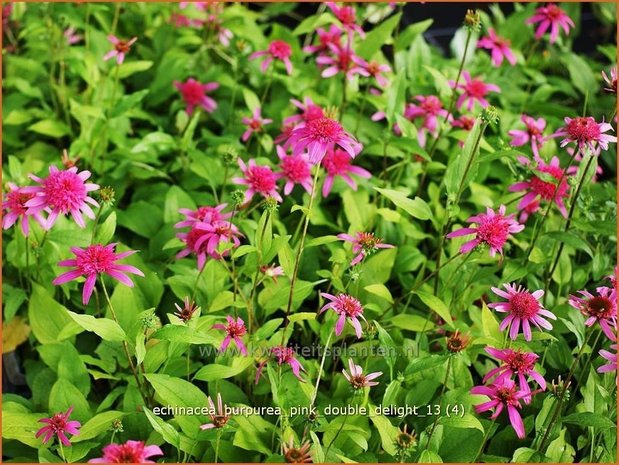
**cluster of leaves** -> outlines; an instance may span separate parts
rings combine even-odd
[[[390,85],[381,93],[369,92],[374,82],[361,76],[323,78],[315,61],[301,50],[315,39],[315,28],[341,24],[322,4],[315,15],[299,19],[294,4],[226,5],[218,19],[234,35],[227,46],[207,27],[177,27],[168,20],[179,8],[172,3],[15,4],[3,53],[3,179],[26,186],[29,173],[43,175],[51,164],[60,166],[62,149],[101,186],[109,186],[96,219],[82,229],[64,217],[47,233],[33,222],[27,239],[15,227],[3,233],[3,343],[25,373],[24,394],[3,394],[3,455],[14,461],[60,462],[56,447],[35,437],[39,419],[70,408],[82,427],[63,457],[73,463],[96,457],[107,443],[133,439],[161,445],[168,461],[283,461],[282,444],[309,442],[315,462],[381,461],[464,462],[480,459],[495,461],[616,461],[616,375],[596,373],[602,339],[585,341],[584,317],[566,303],[568,294],[600,284],[613,271],[616,246],[616,159],[610,150],[598,158],[605,174],[582,189],[571,230],[563,232],[565,219],[554,209],[536,232],[544,207],[504,249],[505,258],[489,258],[486,249],[457,257],[461,242],[442,240],[443,227],[504,203],[514,212],[519,196],[506,188],[528,174],[517,157],[531,157],[529,147],[511,148],[507,132],[519,126],[521,113],[544,117],[553,131],[565,125],[562,118],[589,114],[599,121],[614,116],[615,101],[602,91],[601,73],[616,59],[615,43],[601,44],[592,58],[572,52],[572,39],[580,34],[580,3],[563,4],[577,28],[556,44],[534,39],[534,28],[524,25],[537,5],[517,5],[507,18],[497,5],[480,14],[484,29],[492,26],[510,41],[519,64],[494,68],[487,53],[467,47],[467,28],[456,31],[449,59],[423,38],[433,20],[401,26],[403,7],[356,5],[358,19],[368,34],[355,38],[354,50],[361,58],[391,64]],[[234,202],[231,176],[238,171],[235,158],[277,165],[274,141],[284,118],[296,112],[289,100],[306,97],[324,108],[337,107],[341,124],[365,146],[355,162],[373,174],[355,190],[338,180],[330,196],[314,201],[298,186],[275,210],[257,200],[234,213],[244,243],[223,260],[211,260],[199,271],[194,258],[174,259],[182,245],[173,226],[183,218],[178,209]],[[578,366],[559,422],[550,421],[558,400],[550,388],[521,410],[529,439],[520,441],[504,416],[493,422],[473,413],[478,398],[469,392],[493,366],[482,349],[507,346],[498,318],[485,304],[493,300],[489,287],[513,282],[546,291],[545,306],[559,317],[553,330],[514,344],[544,356],[538,368],[549,382],[567,374],[577,353],[589,359]],[[367,371],[382,371],[381,383],[355,398],[341,372],[349,357],[297,356],[306,370],[303,383],[286,367],[268,364],[259,383],[253,381],[261,359],[255,351],[282,343],[307,347],[329,344],[336,316],[316,313],[325,304],[319,292],[351,293],[363,304],[368,325],[359,341],[350,325],[332,346],[371,353],[358,361]],[[502,88],[492,99],[500,117],[482,133],[478,122],[471,133],[445,124],[437,143],[420,144],[415,123],[401,116],[405,104],[417,95],[437,95],[447,108],[460,63],[466,71]],[[116,284],[110,298],[117,322],[99,289],[86,307],[81,300],[81,284],[51,285],[72,248],[110,242],[141,251],[125,260],[145,273],[132,288]],[[279,416],[234,416],[223,430],[200,430],[208,415],[157,416],[151,411],[158,405],[201,407],[220,393],[228,405],[273,406],[285,412]],[[251,309],[256,323],[247,336],[249,357],[218,353],[223,335],[211,327],[233,313],[246,318]],[[218,82],[216,111],[188,114],[174,81]],[[351,268],[351,251],[336,235],[370,230],[396,248],[383,250]],[[273,64],[266,74],[248,56],[278,38],[292,45],[293,75]],[[424,415],[323,415],[326,406],[420,406]],[[102,59],[110,49],[107,35],[138,39],[121,65]],[[259,107],[273,122],[243,144],[244,118]],[[470,336],[470,346],[455,356],[447,350],[444,337],[457,331]],[[201,307],[186,324],[172,314],[187,296]],[[558,155],[565,167],[570,156],[551,138],[541,149],[542,159]],[[311,218],[294,289],[295,261],[306,214]],[[613,25],[614,4],[594,6],[601,21]],[[285,273],[275,281],[260,274],[260,267],[275,263]],[[294,406],[316,406],[319,415],[286,416]],[[125,343],[139,370],[136,382],[122,348]],[[83,41],[69,45],[63,32],[73,26]],[[547,275],[560,245],[563,252],[552,275]],[[417,445],[408,447],[406,431],[416,431]],[[550,423],[547,448],[536,451]],[[377,110],[385,113],[387,122],[370,119]],[[475,164],[463,169],[477,148]],[[201,17],[191,7],[182,13]],[[401,135],[390,131],[397,122]]]

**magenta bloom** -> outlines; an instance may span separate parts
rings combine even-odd
[[[285,151],[281,146],[277,146],[276,149],[280,162],[280,167],[282,171],[275,174],[278,179],[286,178],[286,183],[284,187],[284,194],[289,195],[296,184],[300,185],[311,195],[313,188],[313,182],[311,172],[311,165],[306,154],[288,156]]]
[[[420,104],[410,103],[405,106],[404,116],[411,121],[419,118],[423,118],[423,122],[418,128],[418,141],[420,146],[424,147],[426,142],[426,131],[432,134],[433,138],[437,136],[438,128],[438,117],[446,118],[450,118],[448,111],[443,108],[440,99],[433,95],[426,96],[418,95],[414,97]]]
[[[334,310],[339,316],[335,329],[336,336],[339,336],[342,332],[347,319],[348,319],[354,328],[357,336],[360,340],[362,336],[362,328],[358,318],[365,320],[363,313],[363,308],[359,300],[347,294],[339,294],[336,296],[322,292],[320,295],[325,298],[331,301],[322,307],[319,313],[322,313],[329,309]]]
[[[495,383],[488,386],[476,386],[471,389],[470,393],[487,396],[490,400],[484,403],[475,406],[475,409],[478,414],[489,410],[495,409],[490,419],[496,419],[506,407],[510,421],[519,439],[523,439],[527,436],[522,419],[518,411],[521,407],[520,400],[530,396],[530,394],[518,389],[513,381],[509,379],[505,379],[500,383]]]
[[[464,83],[459,83],[455,86],[455,81],[449,81],[451,86],[462,90],[463,92],[459,97],[457,101],[457,106],[460,110],[465,103],[467,111],[472,111],[476,101],[483,108],[489,106],[489,102],[485,99],[489,92],[500,92],[500,88],[494,84],[489,84],[485,83],[479,79],[472,79],[470,75],[467,71],[463,71],[462,76],[464,80]]]
[[[68,44],[72,45],[81,41],[82,40],[82,36],[78,34],[76,34],[76,32],[75,28],[71,26],[65,30],[63,34],[66,39]]]
[[[217,104],[215,100],[205,94],[219,88],[219,84],[215,82],[211,82],[203,84],[190,77],[186,82],[174,81],[174,85],[180,92],[186,104],[186,111],[190,116],[196,106],[201,106],[206,112],[211,113],[217,108]]]
[[[617,323],[617,295],[615,289],[606,287],[598,287],[596,290],[598,295],[594,295],[587,291],[578,291],[581,297],[570,295],[569,304],[578,310],[587,318],[585,322],[585,326],[591,326],[598,322],[604,334],[613,341],[617,340],[615,334]]]
[[[269,166],[258,166],[253,159],[249,161],[247,165],[239,158],[238,162],[244,176],[243,178],[236,177],[231,180],[235,183],[248,186],[245,196],[245,202],[250,202],[256,192],[266,198],[271,197],[275,199],[279,202],[283,201],[280,195],[277,191],[277,186],[276,182],[277,178]]]
[[[273,282],[277,282],[277,277],[285,275],[283,268],[281,266],[273,265],[261,265],[259,268],[260,272],[266,276],[272,278]]]
[[[119,66],[124,62],[125,56],[130,50],[132,45],[137,41],[137,37],[133,37],[133,38],[127,41],[119,39],[113,35],[109,35],[108,40],[114,45],[114,49],[107,53],[104,57],[104,61],[106,61],[113,57],[116,57],[117,63]]]
[[[288,347],[279,345],[271,348],[270,353],[275,359],[279,366],[286,364],[289,365],[295,377],[301,381],[305,381],[300,376],[300,371],[306,371],[296,358],[296,353],[292,347]],[[261,376],[263,369],[267,362],[267,360],[259,364],[255,379],[255,383],[257,384]]]
[[[465,243],[460,249],[460,253],[466,253],[470,251],[481,244],[489,246],[490,250],[490,256],[494,257],[496,253],[502,254],[502,249],[510,236],[510,234],[519,232],[524,229],[524,225],[519,224],[514,218],[513,214],[505,216],[506,207],[502,204],[496,213],[488,206],[486,214],[481,213],[467,219],[466,222],[478,224],[476,228],[467,227],[449,233],[446,237],[450,238],[475,234],[475,238]]]
[[[327,2],[326,4],[332,11],[336,17],[342,24],[345,30],[346,30],[351,34],[356,31],[363,39],[365,37],[365,33],[360,25],[356,24],[356,13],[354,7],[350,6],[346,6],[338,7],[335,3],[331,2]]]
[[[344,73],[347,79],[352,79],[355,74],[358,74],[367,77],[371,75],[363,66],[356,64],[361,60],[352,50],[349,46],[345,47],[329,44],[329,50],[332,55],[321,55],[317,57],[316,62],[320,65],[326,66],[326,68],[322,71],[321,76],[325,78],[331,77],[340,72]]]
[[[140,270],[133,266],[129,265],[117,264],[116,262],[137,252],[138,251],[128,251],[120,253],[115,253],[114,250],[117,244],[113,243],[104,246],[100,244],[91,245],[83,249],[76,247],[70,249],[75,256],[75,259],[64,260],[59,262],[57,266],[70,267],[75,267],[75,269],[64,273],[53,280],[53,285],[60,285],[78,278],[82,276],[87,277],[83,289],[83,304],[87,305],[91,297],[98,275],[105,274],[130,287],[134,285],[132,281],[125,273],[135,274],[142,277],[145,275]]]
[[[350,175],[354,174],[363,178],[371,178],[371,173],[364,169],[351,164],[352,159],[348,153],[342,150],[336,148],[328,151],[322,161],[322,166],[326,169],[327,175],[323,185],[322,192],[323,197],[327,197],[331,191],[335,177],[339,175],[353,190],[357,190],[357,185]]]
[[[209,410],[209,415],[211,419],[211,423],[205,424],[200,426],[201,430],[206,430],[216,428],[223,428],[231,417],[226,413],[220,392],[217,395],[217,408],[215,408],[214,402],[210,396],[207,397],[210,409]]]
[[[285,118],[283,122],[284,126],[289,126],[308,121],[314,119],[324,117],[324,112],[322,108],[314,103],[310,97],[305,97],[302,103],[295,99],[291,99],[291,103],[299,109],[300,109],[302,113]]]
[[[92,175],[89,171],[83,171],[79,173],[76,166],[62,171],[52,165],[49,169],[49,177],[42,179],[31,174],[30,178],[39,183],[41,186],[30,186],[21,188],[21,193],[36,194],[24,204],[28,208],[25,214],[34,216],[45,229],[51,229],[59,215],[71,214],[76,223],[82,228],[86,227],[82,215],[83,214],[94,220],[96,216],[88,204],[99,207],[98,203],[87,194],[90,192],[95,191],[100,187],[96,184],[84,182]],[[51,211],[45,221],[41,214],[44,211]]]
[[[539,358],[537,354],[525,352],[521,350],[505,349],[502,350],[491,347],[486,347],[485,351],[492,356],[503,362],[500,366],[489,371],[483,378],[484,383],[495,376],[493,383],[500,384],[505,380],[517,376],[520,390],[529,393],[531,392],[527,379],[529,377],[535,380],[543,391],[546,389],[546,383],[544,377],[539,373],[535,371],[535,364]],[[531,400],[530,396],[524,398],[525,403],[529,404]]]
[[[179,5],[180,9],[184,9],[190,5],[192,5],[197,9],[201,11],[204,11],[209,5],[209,3],[214,3],[212,2],[179,2]]]
[[[288,146],[292,147],[293,155],[298,155],[306,151],[308,152],[310,163],[315,164],[320,163],[328,151],[334,149],[336,145],[340,147],[348,153],[352,159],[356,157],[363,147],[353,136],[344,130],[340,123],[333,119],[323,116],[324,117],[315,118],[300,124],[293,130],[287,142]]]
[[[240,243],[239,237],[242,235],[236,226],[228,221],[216,220],[209,223],[205,221],[193,224],[189,232],[178,233],[177,237],[185,243],[185,249],[181,250],[175,257],[179,259],[192,254],[196,255],[198,268],[202,269],[206,262],[207,256],[217,260],[221,259],[229,253],[229,249],[219,253],[220,245],[232,243],[232,247],[238,247]]]
[[[191,227],[197,223],[203,222],[210,223],[215,223],[230,218],[233,213],[221,213],[227,206],[226,202],[215,207],[207,206],[201,206],[196,211],[184,208],[179,209],[179,212],[185,216],[184,220],[174,225],[175,228]]]
[[[493,28],[488,28],[488,35],[481,38],[478,42],[477,46],[480,48],[484,48],[490,50],[493,65],[496,67],[500,66],[505,58],[512,66],[516,64],[516,58],[510,48],[510,41],[498,36],[495,32]]]
[[[9,190],[5,195],[2,205],[2,207],[5,212],[3,216],[3,228],[8,229],[15,224],[21,219],[20,223],[22,232],[24,236],[27,236],[29,232],[29,220],[28,207],[26,207],[26,203],[33,198],[35,194],[24,192],[22,188],[10,182],[8,184]],[[38,220],[42,227],[46,229],[46,223],[42,217],[38,216]]]
[[[257,107],[254,111],[252,117],[243,117],[241,122],[247,126],[247,128],[240,139],[245,143],[249,139],[252,133],[262,131],[263,125],[272,123],[272,119],[263,119],[261,115],[261,108]]]
[[[586,146],[593,154],[597,146],[604,150],[608,150],[608,143],[616,143],[618,138],[604,133],[613,130],[612,126],[606,122],[597,123],[593,117],[580,117],[572,118],[566,117],[564,120],[566,125],[558,130],[555,135],[564,137],[560,145],[563,147],[572,142],[576,143],[578,151],[582,151]]]
[[[606,92],[617,94],[617,67],[613,67],[610,71],[610,79],[604,70],[602,73],[603,78],[606,83],[607,87],[603,88]]]
[[[200,27],[204,25],[204,20],[198,19],[189,18],[188,16],[181,14],[173,12],[170,16],[169,22],[178,28],[183,27]]]
[[[564,30],[565,34],[569,36],[570,27],[575,27],[575,25],[571,18],[561,8],[554,4],[550,4],[536,9],[536,14],[526,21],[527,24],[532,24],[539,23],[534,37],[539,40],[547,31],[550,27],[550,43],[556,42],[560,31],[560,26]]]
[[[261,69],[264,73],[268,68],[269,64],[275,59],[283,62],[285,66],[288,75],[292,74],[293,68],[292,62],[289,60],[292,53],[292,48],[287,42],[280,40],[273,40],[270,44],[267,50],[253,52],[249,57],[249,61],[262,56],[266,56],[261,65]]]
[[[511,138],[511,145],[515,147],[522,146],[530,142],[533,154],[534,154],[535,158],[540,158],[539,150],[545,141],[551,137],[544,137],[543,132],[546,126],[546,121],[542,118],[536,119],[530,116],[523,114],[521,117],[522,122],[526,125],[526,130],[510,130],[508,133]]]
[[[226,349],[232,340],[245,357],[247,354],[247,350],[241,338],[246,334],[246,329],[244,321],[239,316],[236,320],[229,315],[226,316],[227,322],[225,325],[220,323],[213,325],[213,328],[223,330],[227,333],[221,345],[220,350],[223,353]]]
[[[596,370],[600,373],[605,373],[610,372],[617,371],[617,350],[618,344],[614,344],[610,347],[615,351],[614,355],[612,352],[605,350],[600,350],[599,354],[610,363],[601,366]]]
[[[338,234],[337,237],[342,240],[353,243],[352,249],[353,253],[357,254],[351,262],[351,267],[359,263],[367,256],[381,249],[394,248],[393,245],[383,243],[383,239],[375,237],[374,233],[362,232],[357,232],[354,237],[347,234]]]
[[[142,441],[136,441],[130,440],[123,444],[110,444],[102,448],[103,457],[89,460],[89,463],[156,463],[148,459],[155,456],[162,456],[163,453],[159,446],[153,445],[148,446]]]
[[[316,32],[319,42],[317,45],[310,45],[303,48],[303,51],[307,53],[325,53],[329,51],[330,44],[340,48],[341,42],[341,36],[342,32],[336,25],[331,25],[328,30],[321,28],[317,28]]]
[[[47,424],[39,430],[35,435],[36,439],[44,434],[43,443],[47,443],[55,434],[62,444],[67,447],[71,447],[71,443],[65,434],[79,435],[79,429],[81,425],[79,421],[68,421],[73,409],[71,406],[65,413],[61,412],[56,414],[49,418],[40,419],[39,422]]]
[[[508,190],[512,192],[526,191],[527,192],[518,205],[518,209],[523,210],[534,203],[539,208],[539,200],[550,201],[554,201],[563,216],[567,218],[567,210],[563,201],[569,197],[569,191],[568,176],[564,176],[564,171],[560,167],[559,160],[556,156],[551,159],[550,164],[546,164],[541,158],[536,161],[534,170],[540,174],[540,176],[533,174],[530,180],[516,183],[510,186]],[[531,163],[527,158],[519,157],[520,161],[527,165]],[[551,178],[557,181],[554,182],[543,180]]]
[[[475,122],[475,118],[466,115],[462,115],[452,121],[451,122],[452,127],[456,127],[462,129],[466,131],[470,131],[474,126]]]
[[[380,64],[372,59],[369,63],[356,55],[352,55],[352,60],[358,65],[365,69],[368,75],[375,78],[378,85],[382,87],[387,87],[389,84],[388,78],[384,77],[382,73],[387,73],[391,72],[391,68],[385,64]]]
[[[513,341],[517,338],[521,325],[524,337],[526,341],[532,340],[531,323],[541,331],[543,329],[552,330],[552,324],[547,321],[544,317],[556,320],[556,315],[545,309],[539,301],[544,294],[544,290],[538,290],[532,293],[521,286],[516,287],[516,284],[503,284],[507,292],[492,286],[492,291],[497,295],[506,299],[506,302],[497,302],[488,304],[488,307],[502,313],[508,313],[508,316],[501,322],[499,327],[501,331],[510,328],[509,335]]]
[[[380,372],[375,372],[365,375],[362,372],[362,367],[354,363],[352,359],[349,359],[349,367],[350,375],[345,368],[342,372],[347,380],[350,384],[355,390],[362,389],[366,387],[370,387],[378,385],[379,383],[373,380],[379,377],[384,373]]]

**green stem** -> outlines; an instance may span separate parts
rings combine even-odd
[[[477,463],[482,454],[486,444],[489,438],[490,433],[496,421],[496,417],[490,425],[484,435],[484,437],[481,444],[479,449],[472,463]]]
[[[59,449],[60,455],[63,461],[63,462],[68,463],[66,458],[65,455],[63,445],[61,441],[59,439]]]
[[[326,358],[326,357],[333,334],[334,331],[330,331],[327,341],[325,345],[322,357],[318,375],[316,383],[310,404],[310,408],[314,406],[317,395],[318,389],[322,375]]]
[[[217,432],[216,446],[215,451],[215,458],[214,462],[217,463],[218,463],[219,454],[219,450],[221,435],[221,430],[220,428]]]
[[[448,356],[446,372],[441,391],[439,395],[439,405],[443,404],[442,403],[442,398],[445,392],[451,367],[452,361],[453,356]],[[430,443],[432,437],[437,425],[440,418],[440,412],[435,418],[426,443],[425,450],[428,450]]]
[[[112,24],[111,29],[111,34],[113,35],[115,34],[119,19],[120,11],[122,3],[120,2],[119,1],[116,5]]]

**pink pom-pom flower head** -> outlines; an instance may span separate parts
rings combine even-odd
[[[149,459],[156,456],[162,456],[163,452],[159,446],[153,445],[148,446],[142,441],[129,440],[123,444],[109,444],[102,449],[103,455],[102,457],[89,460],[89,463],[132,463],[136,464],[145,463],[156,463]]]
[[[579,152],[583,151],[587,147],[592,154],[597,154],[596,150],[598,147],[603,150],[608,150],[608,144],[617,142],[617,137],[605,133],[613,130],[612,126],[606,122],[597,123],[593,117],[580,117],[572,118],[566,117],[565,120],[566,125],[558,130],[554,135],[564,137],[560,144],[563,147],[570,143],[574,142]]]
[[[608,338],[614,341],[616,340],[617,316],[617,294],[615,288],[603,287],[596,288],[597,296],[586,290],[578,291],[580,296],[571,295],[569,299],[569,304],[573,307],[578,310],[586,317],[585,326],[592,326],[597,323]]]
[[[351,176],[353,174],[362,178],[370,178],[372,173],[360,167],[352,165],[352,159],[348,153],[342,150],[336,148],[328,150],[322,161],[322,165],[325,169],[327,173],[322,190],[323,197],[328,197],[336,177],[341,177],[353,190],[357,190],[357,184]]]
[[[50,229],[60,215],[70,214],[79,227],[84,228],[85,224],[82,214],[94,220],[96,216],[89,205],[99,207],[98,203],[88,194],[99,189],[98,185],[85,182],[92,174],[88,171],[78,172],[77,167],[72,167],[66,170],[60,170],[52,165],[49,169],[49,176],[43,179],[33,175],[29,177],[39,183],[39,186],[22,187],[21,192],[35,195],[24,204],[28,208],[25,214],[34,216],[41,225],[45,224],[45,229]],[[43,211],[50,211],[46,221],[42,216]]]
[[[127,41],[119,39],[113,35],[108,35],[108,41],[112,43],[115,48],[109,52],[104,56],[105,62],[111,58],[116,57],[117,63],[120,66],[124,61],[126,54],[131,50],[131,46],[137,41],[137,37],[133,37],[133,38]]]
[[[542,136],[546,126],[546,121],[542,118],[536,119],[523,113],[521,117],[522,122],[525,124],[525,130],[516,129],[508,131],[508,134],[511,138],[511,146],[516,147],[522,146],[530,143],[533,154],[535,158],[540,158],[539,149],[541,148],[545,141],[553,136],[546,137]]]
[[[576,27],[574,23],[564,10],[554,4],[550,4],[536,9],[535,15],[525,21],[528,24],[534,24],[539,23],[535,33],[535,38],[540,39],[548,30],[550,27],[550,43],[556,42],[561,28],[562,28],[567,36],[570,32],[570,28]]]
[[[339,294],[336,296],[326,293],[321,293],[321,296],[329,300],[330,301],[322,307],[319,313],[322,313],[330,309],[339,315],[335,328],[335,333],[338,337],[342,332],[346,322],[348,319],[354,328],[357,336],[360,339],[363,333],[359,318],[365,321],[365,317],[363,315],[363,307],[358,299],[346,294]]]
[[[467,253],[481,245],[490,247],[490,256],[494,257],[497,253],[502,254],[503,248],[511,234],[522,231],[525,228],[515,220],[512,215],[505,216],[506,207],[502,204],[497,212],[488,207],[487,212],[472,216],[466,220],[469,223],[476,223],[477,227],[474,228],[470,227],[464,228],[451,232],[445,237],[450,238],[475,234],[475,238],[462,245],[460,249],[460,253]]]
[[[553,326],[545,318],[556,320],[556,315],[545,309],[539,301],[544,294],[544,290],[537,290],[532,293],[521,286],[517,286],[514,284],[504,284],[506,291],[492,286],[492,291],[497,295],[507,300],[506,301],[490,303],[487,307],[495,309],[498,312],[507,313],[506,318],[499,324],[499,329],[503,331],[509,328],[509,335],[512,340],[516,340],[521,328],[526,341],[531,341],[532,337],[531,324],[539,329],[552,330]]]
[[[259,166],[252,158],[246,165],[239,157],[238,163],[244,176],[232,178],[232,181],[237,184],[246,185],[247,189],[245,195],[245,202],[249,202],[255,194],[259,194],[266,198],[270,197],[280,202],[284,201],[277,191],[277,177],[270,167],[266,166]]]
[[[177,260],[192,254],[197,257],[197,264],[200,271],[206,265],[207,256],[218,261],[229,254],[229,250],[219,251],[223,245],[231,245],[231,247],[237,247],[241,244],[239,239],[242,235],[236,226],[229,221],[215,220],[210,222],[200,221],[191,225],[191,229],[187,232],[178,233],[177,237],[185,244],[185,248],[176,255]]]
[[[271,42],[266,50],[256,51],[249,56],[249,60],[253,60],[260,57],[264,56],[266,57],[261,64],[261,68],[262,72],[266,72],[270,64],[274,60],[283,61],[288,75],[292,74],[293,66],[290,58],[292,54],[292,47],[287,42],[280,40],[275,40]]]
[[[73,420],[68,420],[73,410],[72,406],[65,412],[57,413],[51,417],[39,419],[39,422],[47,425],[38,430],[35,436],[37,438],[43,435],[43,443],[47,443],[53,436],[57,436],[57,437],[61,444],[67,447],[71,446],[71,441],[67,438],[67,434],[75,435],[79,435],[80,422]]]
[[[217,107],[217,102],[205,93],[215,90],[219,87],[219,84],[215,82],[211,82],[203,84],[190,77],[188,80],[184,82],[174,81],[174,85],[180,92],[186,105],[186,114],[191,115],[195,107],[198,106],[202,107],[207,113],[212,113]]]
[[[246,329],[244,321],[239,317],[235,320],[231,315],[226,316],[227,324],[220,323],[213,325],[213,329],[225,330],[226,335],[220,347],[220,351],[224,352],[227,348],[230,342],[233,341],[242,354],[246,356],[247,354],[247,350],[241,338],[246,334]]]
[[[74,267],[74,269],[64,273],[53,280],[53,285],[60,285],[70,281],[78,279],[80,277],[86,277],[83,289],[83,305],[88,304],[96,283],[96,279],[101,275],[105,274],[130,287],[134,285],[132,281],[125,273],[135,274],[139,276],[144,276],[143,272],[131,265],[118,264],[118,261],[137,252],[135,251],[127,251],[120,253],[115,253],[116,242],[105,246],[99,244],[91,245],[83,249],[76,247],[70,248],[76,258],[60,261],[57,266],[70,267]]]
[[[289,195],[292,191],[295,185],[300,185],[311,195],[313,187],[313,182],[311,172],[311,165],[306,154],[301,154],[288,156],[285,151],[281,146],[277,146],[276,149],[280,162],[280,166],[281,172],[274,173],[278,179],[285,179],[284,194]]]
[[[490,410],[495,410],[489,419],[496,419],[501,413],[506,408],[511,424],[519,439],[524,439],[526,436],[525,428],[519,411],[522,407],[519,401],[530,396],[530,393],[520,390],[513,381],[509,379],[503,379],[501,383],[495,383],[488,386],[476,386],[471,389],[472,394],[488,396],[489,400],[481,404],[475,405],[475,410],[478,414]]]
[[[28,237],[29,231],[29,217],[33,215],[28,214],[28,208],[25,204],[34,197],[34,193],[24,192],[23,188],[18,186],[10,182],[8,184],[9,191],[5,195],[2,205],[4,211],[3,220],[3,229],[8,229],[19,222],[23,235]],[[41,215],[36,217],[40,225],[45,229],[47,224]]]

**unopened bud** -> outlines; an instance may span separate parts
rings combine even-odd
[[[472,31],[477,31],[481,30],[481,17],[478,10],[474,10],[468,9],[464,21],[464,25]]]

